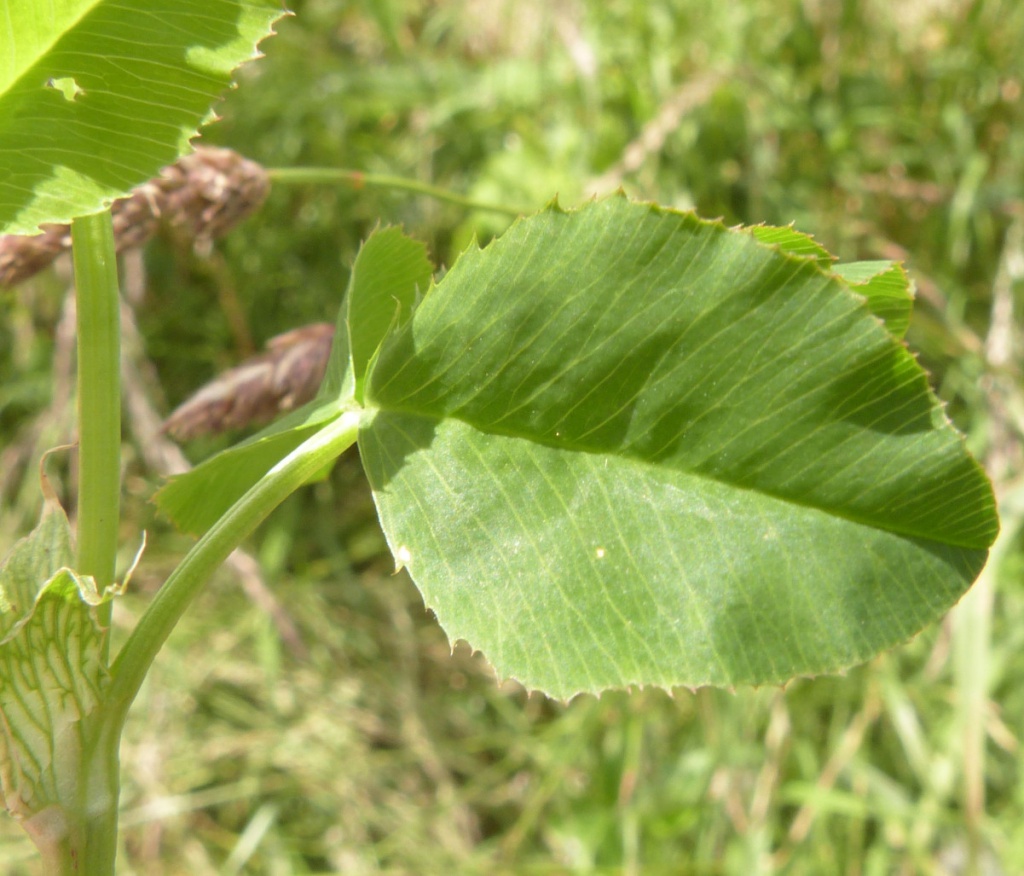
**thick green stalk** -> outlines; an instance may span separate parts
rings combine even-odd
[[[365,173],[361,171],[333,168],[294,168],[271,168],[267,172],[272,181],[285,183],[346,184],[353,188],[372,187],[394,189],[423,195],[469,209],[500,213],[517,217],[534,211],[478,201],[414,179],[396,176]]]
[[[135,628],[111,668],[111,685],[106,693],[103,714],[84,739],[80,782],[81,792],[74,811],[75,823],[68,841],[51,849],[50,868],[59,874],[86,872],[95,876],[113,876],[117,844],[117,807],[119,792],[119,746],[126,715],[160,647],[209,576],[237,545],[282,501],[355,441],[361,413],[352,411],[327,425],[284,459],[230,509],[194,547],[164,585]],[[78,515],[78,572],[93,576],[101,588],[114,580],[119,516],[120,410],[118,291],[114,240],[109,212],[74,221],[72,228],[77,293],[78,339],[80,479]],[[109,624],[110,602],[101,607],[100,623]]]
[[[111,215],[108,211],[75,219],[72,224],[76,293],[78,383],[79,483],[77,517],[78,573],[95,577],[101,589],[114,581],[119,520],[121,423],[120,412],[120,341],[118,276]]]
[[[107,211],[73,220],[72,237],[76,288],[79,464],[79,485],[77,515],[77,572],[94,577],[101,590],[114,581],[119,521],[121,420],[120,411],[120,342],[118,273],[111,214]],[[101,745],[93,738],[94,753],[83,752],[80,798],[76,805],[81,833],[79,840],[63,848],[60,872],[78,873],[85,862],[88,873],[103,876],[114,873],[119,785],[118,731],[113,745]],[[112,605],[108,602],[98,608],[98,622],[109,627]],[[98,747],[104,750],[98,761],[93,755]]]
[[[85,867],[77,860],[74,872],[110,876],[114,875],[118,842],[118,827],[120,776],[119,750],[122,725],[114,726],[102,719],[95,728],[95,734],[87,737],[87,748],[82,755],[84,771],[83,795]]]

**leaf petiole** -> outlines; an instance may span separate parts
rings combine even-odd
[[[194,546],[167,580],[126,641],[112,667],[112,682],[108,698],[109,710],[104,719],[114,727],[121,726],[153,660],[179,619],[212,573],[276,506],[330,463],[355,442],[362,414],[362,410],[347,410],[315,433],[272,468],[217,521]]]

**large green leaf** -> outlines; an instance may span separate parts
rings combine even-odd
[[[696,217],[612,198],[567,214],[555,208],[519,223],[488,249],[468,251],[415,311],[413,318],[384,341],[366,385],[367,416],[358,441],[389,543],[451,639],[465,639],[489,656],[498,672],[560,697],[629,684],[679,685],[761,683],[844,668],[912,635],[951,606],[977,576],[998,527],[990,485],[929,390],[923,371],[844,282],[810,260]]]
[[[35,233],[40,223],[63,222],[100,209],[184,154],[215,99],[230,83],[233,69],[256,54],[256,45],[283,11],[278,0],[62,0],[44,3],[33,0],[7,0],[0,16],[0,196],[0,233]]]

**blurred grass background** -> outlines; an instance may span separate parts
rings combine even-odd
[[[326,166],[406,176],[501,205],[536,209],[556,195],[564,206],[621,186],[630,194],[738,223],[795,223],[843,259],[902,258],[918,286],[919,299],[908,340],[998,486],[1005,528],[987,575],[947,622],[843,677],[795,681],[784,689],[615,693],[557,704],[495,680],[480,655],[450,648],[407,578],[393,571],[356,458],[343,460],[330,479],[291,498],[247,545],[261,572],[242,561],[219,575],[171,638],[129,720],[123,750],[123,874],[501,873],[858,874],[1024,873],[1024,800],[1020,740],[1024,727],[1024,605],[1020,519],[1021,352],[1015,319],[1024,268],[1024,6],[1015,0],[750,0],[740,3],[666,0],[296,0],[261,62],[246,68],[203,141],[230,146],[269,167]],[[398,223],[428,243],[435,262],[449,266],[468,241],[501,233],[509,218],[381,188],[277,184],[262,211],[203,258],[163,239],[125,269],[145,349],[137,370],[161,412],[281,330],[333,317],[358,244],[378,222]],[[0,549],[30,527],[38,512],[37,455],[67,434],[71,413],[61,317],[66,285],[58,269],[0,299]],[[132,431],[126,432],[125,556],[147,529],[150,545],[116,621],[125,630],[191,542],[154,517],[147,500],[158,480]],[[32,849],[10,820],[0,822],[0,873],[38,873]],[[196,461],[223,442],[209,441],[186,448]]]

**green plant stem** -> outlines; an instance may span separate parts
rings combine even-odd
[[[366,187],[375,187],[401,190],[423,195],[470,209],[499,213],[515,217],[535,212],[531,210],[478,201],[417,180],[396,176],[365,173],[361,171],[333,168],[272,168],[266,171],[273,182],[297,184],[346,184],[355,189]]]
[[[119,754],[121,725],[115,727],[102,720],[97,728],[97,733],[87,739],[87,746],[82,755],[84,770],[82,811],[84,815],[84,840],[77,854],[71,858],[72,868],[67,872],[76,874],[83,873],[98,876],[114,876],[118,841],[118,808],[120,785],[120,769]]]
[[[76,291],[77,345],[77,380],[79,455],[79,486],[77,516],[78,573],[94,577],[101,590],[114,581],[119,520],[121,419],[120,408],[120,339],[118,274],[111,214],[106,211],[75,219],[71,226]],[[109,626],[110,602],[100,607],[99,623]]]
[[[336,458],[356,441],[361,411],[347,411],[315,433],[276,465],[220,518],[194,546],[166,581],[124,644],[112,667],[112,683],[108,697],[110,711],[105,720],[119,728],[157,653],[184,612],[213,572],[242,541],[281,502]]]
[[[71,226],[76,293],[78,434],[79,438],[79,485],[77,515],[77,572],[94,577],[100,590],[113,582],[115,576],[120,502],[120,448],[121,444],[119,292],[116,255],[111,214],[107,211],[75,219]],[[75,816],[81,818],[51,863],[59,874],[81,873],[85,861],[88,873],[103,876],[114,873],[117,839],[117,808],[119,789],[118,732],[112,745],[101,745],[103,729],[97,737],[86,736]],[[97,622],[109,628],[112,607],[109,601],[97,608]],[[109,639],[104,638],[102,660],[107,662]],[[93,756],[102,748],[99,761]]]

